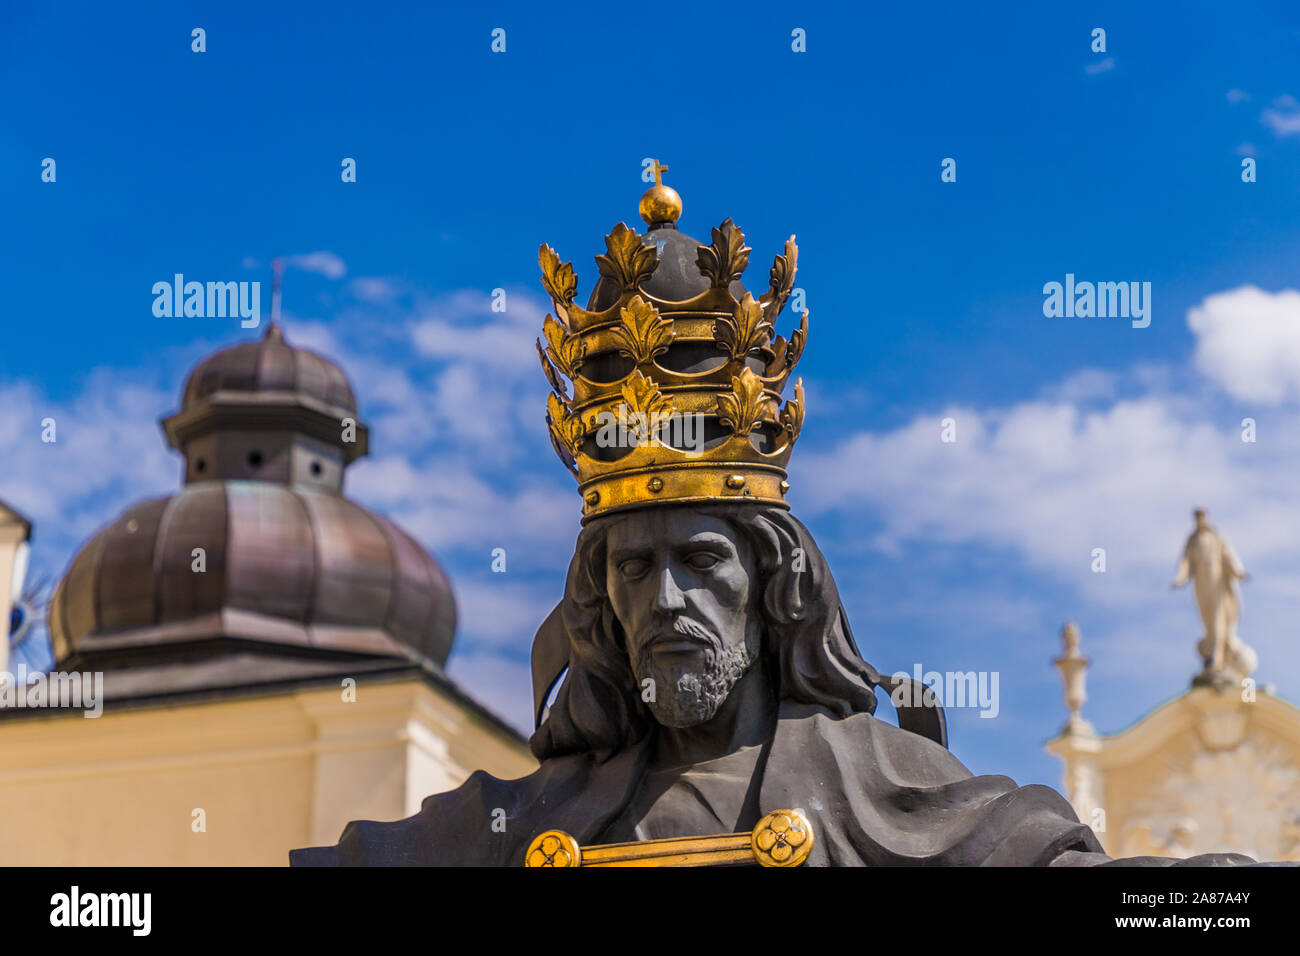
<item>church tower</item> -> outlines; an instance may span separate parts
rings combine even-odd
[[[290,848],[332,840],[351,819],[393,820],[413,813],[425,795],[458,786],[477,768],[504,778],[522,776],[537,766],[520,734],[457,687],[443,672],[453,639],[457,612],[449,581],[435,560],[402,528],[346,497],[345,471],[368,451],[370,438],[350,383],[338,364],[292,344],[274,318],[260,339],[225,347],[195,366],[183,388],[179,410],[161,420],[166,439],[183,459],[178,492],[131,506],[85,543],[56,587],[48,619],[57,674],[101,678],[102,717],[74,709],[0,709],[0,818],[17,823],[6,836],[5,862],[12,865],[285,865]]]

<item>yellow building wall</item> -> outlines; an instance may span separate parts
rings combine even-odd
[[[271,865],[286,865],[289,849],[336,842],[345,824],[354,819],[392,820],[413,814],[427,794],[454,788],[477,768],[506,779],[528,774],[537,766],[528,749],[421,681],[358,684],[355,702],[346,702],[338,688],[291,691],[269,696],[104,713],[97,720],[66,712],[49,712],[33,718],[0,720],[0,865]],[[198,831],[195,810],[201,810],[205,829]]]
[[[1121,733],[1105,737],[1088,734],[1062,734],[1047,746],[1065,761],[1064,788],[1080,819],[1093,826],[1107,853],[1113,856],[1153,855],[1183,857],[1212,852],[1238,852],[1259,860],[1300,861],[1300,709],[1266,692],[1246,696],[1234,687],[1221,691],[1198,687],[1178,696]]]

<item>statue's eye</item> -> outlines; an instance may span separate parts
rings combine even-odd
[[[711,569],[721,562],[719,557],[711,553],[707,552],[695,552],[686,559],[686,564],[693,569],[702,571]]]
[[[625,577],[631,579],[635,579],[644,575],[649,569],[649,563],[642,559],[635,558],[626,560],[619,565],[620,573]]]

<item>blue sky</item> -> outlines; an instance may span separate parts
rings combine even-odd
[[[462,622],[451,673],[513,720],[528,712],[527,651],[534,627],[561,592],[579,503],[544,434],[545,385],[530,346],[546,309],[535,258],[543,240],[573,262],[586,295],[605,231],[620,220],[635,224],[642,158],[661,157],[686,204],[681,228],[698,238],[731,215],[755,251],[746,284],[761,290],[771,258],[795,232],[812,333],[801,367],[809,416],[791,467],[792,503],[828,553],[862,650],[881,670],[998,670],[1000,716],[951,713],[952,748],[973,770],[1057,785],[1060,767],[1041,747],[1065,719],[1053,658],[1064,619],[1077,619],[1093,664],[1085,714],[1103,731],[1118,730],[1187,686],[1199,630],[1190,597],[1167,589],[1195,504],[1205,504],[1253,573],[1245,588],[1242,636],[1260,652],[1259,679],[1300,700],[1295,624],[1300,591],[1300,292],[1300,14],[1289,4],[929,5],[904,9],[667,3],[564,9],[530,3],[382,10],[366,4],[17,5],[0,11],[0,73],[7,117],[0,143],[0,291],[6,311],[0,355],[0,495],[35,519],[33,571],[59,575],[81,541],[132,501],[175,489],[180,471],[155,422],[175,408],[186,371],[212,349],[255,335],[231,320],[153,317],[151,285],[178,272],[201,281],[262,280],[269,311],[269,259],[288,257],[284,302],[288,339],[330,354],[350,373],[372,430],[372,457],[349,471],[349,494],[407,526],[444,562],[460,594]],[[1069,273],[1082,279],[1152,283],[1152,323],[1043,317],[1043,285]],[[59,420],[59,443],[40,443],[39,420]],[[507,548],[508,573],[489,573],[492,548]],[[942,418],[957,419],[958,442],[939,443]],[[505,316],[487,309],[496,287],[510,293]],[[1092,548],[1107,548],[1107,573],[1090,572]],[[1258,442],[1239,441],[1242,418],[1257,419]],[[357,183],[339,181],[342,158],[357,159]],[[191,53],[191,28],[207,30],[207,53]],[[1242,157],[1256,159],[1258,182],[1241,182]],[[957,182],[939,181],[944,157],[957,159]],[[489,51],[494,27],[506,29],[506,53]],[[57,160],[57,182],[41,182],[43,158]],[[791,52],[792,29],[806,30],[807,53]],[[1093,28],[1106,29],[1106,53],[1091,51]]]

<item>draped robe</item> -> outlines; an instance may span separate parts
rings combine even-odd
[[[1051,788],[1039,785],[1019,787],[1007,776],[973,776],[943,745],[862,712],[837,718],[821,707],[784,700],[768,744],[748,749],[753,773],[714,782],[734,807],[745,803],[743,795],[726,791],[730,787],[758,787],[758,812],[798,808],[809,818],[814,834],[814,847],[804,866],[1085,865],[1228,865],[1254,862],[1238,854],[1212,854],[1185,860],[1149,857],[1110,861],[1090,828],[1079,822],[1067,801]],[[292,865],[394,865],[521,866],[528,843],[542,830],[565,830],[584,846],[612,841],[609,834],[636,822],[626,820],[646,777],[650,742],[645,739],[600,762],[588,753],[549,758],[532,775],[505,782],[479,770],[456,790],[427,797],[417,815],[394,822],[356,821],[348,825],[337,845],[291,851]],[[672,825],[670,802],[667,823],[661,807],[654,836],[718,835],[663,831]],[[708,801],[709,787],[691,788],[692,799]]]

